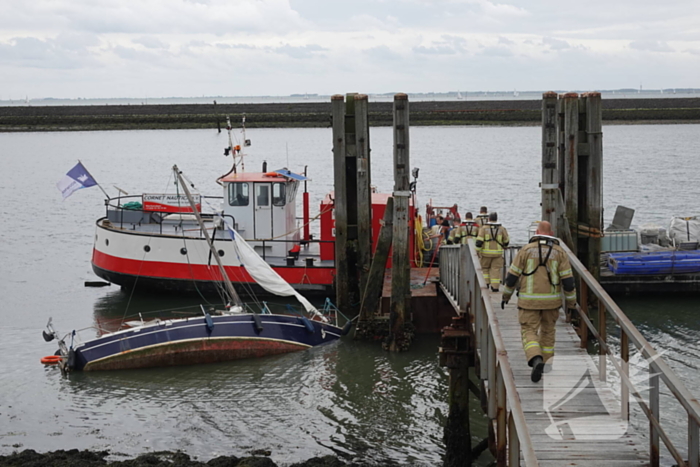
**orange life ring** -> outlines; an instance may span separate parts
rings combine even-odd
[[[42,358],[40,360],[42,364],[48,364],[46,365],[52,364],[56,364],[60,362],[62,358],[61,356],[57,355],[52,355],[50,356],[46,356]]]

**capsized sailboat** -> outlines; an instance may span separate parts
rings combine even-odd
[[[72,331],[62,336],[56,331],[50,318],[43,336],[46,341],[57,340],[59,348],[55,355],[60,356],[59,365],[62,371],[83,371],[129,369],[209,363],[272,355],[302,350],[335,341],[348,331],[351,323],[347,318],[344,329],[337,326],[341,313],[328,302],[322,311],[317,310],[310,302],[280,277],[233,228],[224,218],[219,219],[228,231],[237,255],[248,274],[265,290],[276,295],[295,297],[303,307],[306,313],[298,316],[271,313],[265,305],[259,313],[246,311],[252,309],[243,303],[226,274],[222,262],[203,221],[194,207],[195,201],[175,165],[173,170],[192,207],[218,266],[227,302],[223,310],[206,309],[201,305],[202,316],[177,319],[164,319],[128,321],[124,323],[125,328],[83,341],[78,331]]]

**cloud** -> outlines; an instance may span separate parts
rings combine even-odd
[[[326,51],[329,49],[324,48],[319,45],[315,44],[311,44],[303,46],[292,46],[288,44],[278,47],[272,49],[277,53],[290,56],[290,57],[298,59],[304,59],[313,57],[319,55],[316,53]]]
[[[86,64],[94,64],[93,55],[88,48],[88,44],[93,44],[92,40],[81,41],[67,36],[61,36],[60,40],[43,40],[32,37],[22,37],[14,38],[4,43],[0,43],[0,60],[5,68],[11,67],[24,68],[55,69],[73,69],[80,68]]]
[[[485,47],[481,54],[481,55],[497,57],[511,57],[515,54],[508,48],[500,46],[492,46],[490,47]]]
[[[362,52],[371,58],[380,61],[388,60],[389,61],[395,61],[401,59],[401,55],[391,50],[389,47],[382,45],[383,46],[372,47],[374,48],[364,49]]]
[[[502,45],[514,45],[515,43],[515,42],[503,36],[499,36],[498,39],[498,43]]]
[[[659,52],[674,52],[674,49],[669,46],[666,42],[662,41],[641,40],[637,41],[634,41],[629,44],[629,47],[633,49],[642,51]]]
[[[550,37],[544,37],[542,40],[542,44],[546,46],[553,50],[563,50],[571,48],[570,44],[566,41]]]
[[[453,55],[457,53],[453,48],[446,46],[437,46],[429,47],[420,46],[412,48],[413,52],[420,54],[431,55]]]
[[[132,43],[144,46],[145,48],[152,49],[167,49],[168,45],[164,44],[161,40],[156,37],[152,36],[143,36],[136,38],[132,39]]]

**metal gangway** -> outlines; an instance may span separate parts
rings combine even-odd
[[[700,405],[683,383],[572,252],[563,244],[578,278],[580,305],[577,317],[568,316],[562,311],[556,327],[556,349],[551,372],[545,374],[539,383],[532,383],[522,347],[515,297],[501,310],[501,294],[491,292],[483,277],[472,238],[467,245],[447,245],[440,248],[440,287],[457,312],[467,316],[470,324],[477,376],[482,380],[487,402],[487,414],[494,428],[497,466],[606,466],[611,467],[660,466],[662,459],[680,467],[696,467],[700,465],[699,443]],[[687,417],[686,443],[677,443],[682,434],[675,431],[673,443],[669,435],[671,420],[662,418],[659,401],[662,393],[681,406]],[[630,350],[636,352],[647,369],[642,380],[630,375]],[[589,313],[588,304],[593,295],[597,300],[597,311]],[[619,339],[607,339],[613,326],[619,331]],[[580,337],[569,321],[579,319]],[[517,250],[510,249],[506,259],[507,266]],[[589,333],[598,343],[589,347]],[[630,401],[636,402],[640,410],[630,409]]]

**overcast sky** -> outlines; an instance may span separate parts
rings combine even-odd
[[[700,0],[592,0],[576,2],[561,0],[51,0],[0,0],[0,99],[43,98],[250,96],[308,94],[463,91],[594,90],[642,87],[646,89],[700,87]]]

